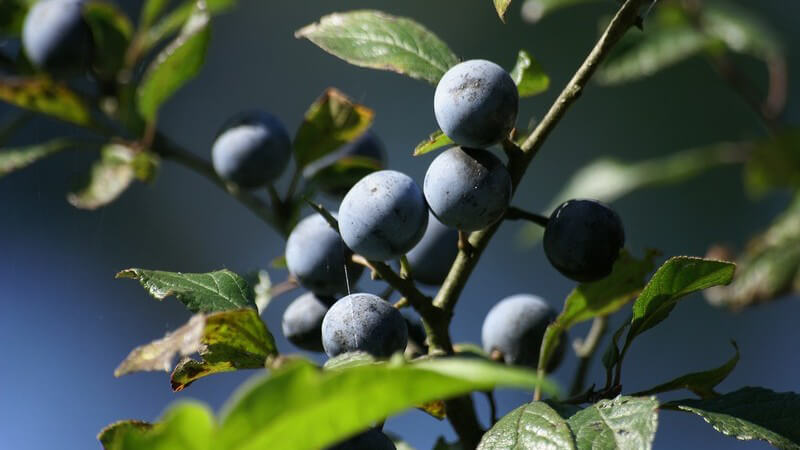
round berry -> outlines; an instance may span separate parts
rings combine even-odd
[[[517,87],[508,73],[500,66],[492,62],[484,60],[469,60],[453,66],[443,75],[436,88],[434,99],[434,110],[437,122],[444,133],[459,145],[468,147],[483,148],[499,142],[507,136],[515,125],[518,111],[519,97]]]
[[[22,45],[25,53],[33,65],[41,69],[56,73],[78,73],[86,70],[90,65],[93,44],[91,31],[82,14],[83,0],[40,0],[31,7],[24,20],[22,31]]]
[[[431,210],[443,224],[464,231],[475,231],[485,228],[500,219],[508,208],[512,193],[512,184],[510,175],[504,164],[488,150],[453,147],[439,154],[429,166],[424,181],[424,194]]]
[[[292,231],[287,239],[285,255],[288,270],[299,282],[305,288],[317,294],[325,296],[346,293],[348,285],[354,284],[363,271],[363,266],[352,263],[350,259],[352,253],[344,244],[339,234],[325,219],[322,215],[316,213],[301,220]]]
[[[214,169],[219,176],[244,188],[251,189],[263,186],[279,177],[287,166],[291,157],[291,142],[287,130],[277,117],[263,111],[249,111],[240,114],[229,120],[223,127],[212,146],[212,160]]]
[[[323,352],[321,333],[321,326],[324,316],[335,299],[331,298],[319,297],[315,294],[309,292],[293,300],[284,312],[282,320],[282,330],[285,337],[292,343],[302,349],[317,352]]]
[[[420,242],[410,251],[406,255],[411,268],[411,274],[414,280],[429,285],[440,285],[446,277],[458,253],[458,231],[443,224],[431,213],[429,215],[427,228]]]
[[[484,320],[482,328],[482,341],[484,350],[488,353],[499,351],[502,355],[504,362],[508,364],[525,366],[536,368],[538,364],[540,349],[545,331],[548,326],[556,317],[556,312],[543,300],[537,296],[526,294],[519,294],[505,298],[492,307]],[[549,371],[555,370],[563,357],[566,345],[566,340],[563,335],[559,345],[550,363]]]
[[[339,210],[339,227],[342,238],[349,248],[369,260],[385,261],[399,257],[413,248],[421,240],[427,225],[428,211],[423,194],[416,183],[405,174],[390,170],[381,170],[368,175],[356,183],[344,197]]]
[[[340,299],[329,309],[322,323],[322,340],[325,351],[330,358],[346,352],[361,351],[368,353],[378,358],[387,358],[396,352],[405,350],[408,338],[408,332],[405,320],[401,313],[390,304],[379,297],[368,293],[355,293]]]
[[[579,282],[589,282],[601,279],[610,274],[620,251],[624,247],[625,236],[622,222],[618,214],[604,204],[594,200],[584,200],[570,200],[557,207],[548,220],[543,239],[543,245],[546,256],[552,265],[565,276]]]

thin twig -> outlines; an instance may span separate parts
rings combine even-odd
[[[607,315],[595,318],[587,335],[583,340],[577,339],[574,343],[574,350],[579,359],[579,364],[573,379],[570,390],[570,396],[578,395],[583,389],[591,360],[607,328],[608,320]]]
[[[526,220],[536,224],[544,228],[547,226],[549,220],[547,217],[534,213],[523,210],[519,208],[513,207],[509,207],[506,212],[504,216],[504,220]]]

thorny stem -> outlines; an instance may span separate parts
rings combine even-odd
[[[520,147],[519,152],[509,149],[509,170],[511,174],[513,188],[516,189],[529,165],[553,130],[571,106],[579,97],[594,73],[613,47],[628,30],[637,23],[639,9],[646,0],[627,0],[620,8],[590,53],[533,132]],[[448,275],[433,302],[433,306],[441,311],[438,315],[444,323],[433,321],[429,336],[432,351],[436,350],[451,354],[453,350],[449,335],[449,324],[456,304],[469,278],[487,245],[499,227],[501,222],[497,222],[485,229],[471,234],[468,241],[471,248],[467,251],[460,249]],[[480,440],[480,425],[477,420],[474,409],[448,409],[448,417],[465,448],[475,448]],[[464,400],[470,397],[459,397]]]

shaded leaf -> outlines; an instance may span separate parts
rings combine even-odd
[[[517,86],[520,97],[527,97],[536,95],[544,91],[549,87],[550,79],[536,60],[525,50],[520,50],[518,54],[517,61],[510,74],[512,78]]]
[[[151,429],[153,425],[147,422],[135,420],[122,420],[109,425],[102,430],[97,436],[97,438],[103,446],[104,450],[114,450],[121,449],[126,435],[130,433],[141,433]]]
[[[184,357],[176,366],[171,375],[171,386],[174,391],[180,391],[198,379],[212,374],[237,370],[264,368],[269,359],[277,355],[277,349],[273,337],[256,311],[249,308],[210,314],[206,317],[204,330],[200,340],[201,345],[199,351],[200,361]]]
[[[204,8],[197,7],[186,21],[180,33],[154,60],[145,73],[137,91],[139,111],[145,119],[152,121],[161,105],[189,80],[195,77],[203,65],[210,36],[210,30],[209,26],[210,16]]]
[[[784,52],[783,45],[781,41],[774,31],[774,27],[766,23],[753,11],[736,5],[730,2],[711,1],[702,8],[702,18],[704,22],[704,30],[710,35],[724,42],[729,49],[735,52],[748,54],[763,60],[768,60]]]
[[[437,130],[430,135],[429,138],[419,143],[414,150],[413,156],[419,156],[445,146],[454,144],[454,142],[440,130]]]
[[[552,450],[576,450],[575,440],[565,420],[546,403],[538,401],[521,406],[512,411],[497,422],[483,437],[478,447],[479,450],[531,449],[544,448]]]
[[[362,105],[354,103],[344,94],[335,88],[329,88],[309,107],[295,137],[293,148],[297,164],[300,169],[334,151],[342,145],[351,141],[361,135],[370,125],[374,115],[373,111]]]
[[[83,126],[89,126],[92,121],[88,107],[80,97],[63,84],[44,77],[32,77],[30,78],[6,78],[0,79],[0,100],[4,101],[18,107],[53,117],[68,122]]]
[[[288,265],[287,267],[286,259],[285,255],[280,255],[272,260],[270,263],[270,267],[277,269],[287,269]]]
[[[714,287],[705,292],[706,297],[712,305],[725,307],[736,310],[776,299],[786,294],[800,290],[800,197],[796,197],[786,210],[763,232],[751,240],[744,252],[737,260],[737,273],[730,285]]]
[[[113,4],[95,0],[87,2],[84,7],[84,17],[91,29],[93,41],[93,65],[96,72],[102,77],[113,80],[118,72],[123,66],[125,54],[133,33],[133,26],[127,16]]]
[[[169,4],[171,0],[145,0],[141,8],[140,15],[139,26],[144,29],[149,28],[151,24],[155,22],[164,11]]]
[[[754,149],[745,166],[745,184],[749,192],[755,196],[760,196],[774,189],[787,189],[800,190],[800,138],[800,131],[792,130],[793,131],[763,141],[755,144]]]
[[[800,421],[800,395],[791,392],[777,393],[767,389],[755,387],[746,387],[737,391],[714,398],[702,400],[682,400],[667,403],[661,407],[689,412],[700,416],[718,431],[741,440],[757,439],[769,442],[773,446],[783,449],[800,449],[800,429],[797,425]]]
[[[681,389],[686,389],[691,391],[702,398],[710,398],[718,395],[713,389],[726,378],[732,372],[739,360],[739,349],[735,342],[731,342],[735,350],[735,355],[722,366],[706,371],[692,373],[681,376],[675,379],[652,388],[632,395],[635,396],[644,396]]]
[[[594,161],[575,172],[564,187],[554,198],[547,210],[551,211],[566,200],[574,198],[592,198],[608,203],[613,202],[635,191],[658,186],[678,183],[701,174],[710,169],[718,166],[741,163],[749,157],[750,144],[721,143],[710,146],[681,151],[665,156],[637,162],[625,162],[609,158],[602,158]],[[526,224],[522,231],[524,240],[529,243],[537,242],[541,237],[543,232],[540,226],[533,224]]]
[[[549,325],[543,338],[540,354],[539,367],[545,368],[556,349],[564,332],[579,323],[598,317],[612,314],[634,299],[644,287],[646,282],[646,277],[654,268],[654,259],[659,252],[647,251],[642,261],[632,257],[627,251],[623,250],[614,265],[611,274],[604,279],[594,282],[580,284],[569,294],[564,304],[564,308],[554,322]]]
[[[505,17],[508,9],[511,3],[511,0],[492,0],[497,13],[501,21],[505,22]]]
[[[433,450],[464,450],[464,449],[459,442],[449,443],[445,438],[440,436],[437,440],[434,445]]]
[[[187,22],[192,15],[197,5],[197,0],[186,0],[179,6],[173,10],[162,19],[151,27],[149,27],[141,44],[143,50],[148,50],[155,46],[162,40],[179,31]],[[236,0],[205,0],[204,3],[208,13],[213,16],[228,11],[236,5]]]
[[[28,9],[30,2],[25,0],[4,0],[0,2],[0,37],[2,35],[15,37],[20,35],[24,19]]]
[[[537,22],[551,13],[566,7],[589,3],[596,2],[599,0],[527,0],[523,3],[522,10],[522,15],[524,20],[531,22]]]
[[[75,208],[86,209],[96,209],[112,202],[116,199],[130,186],[136,175],[134,163],[137,153],[132,149],[120,144],[110,144],[102,149],[101,157],[93,166],[86,182],[78,189],[68,194],[67,199]]]
[[[188,450],[209,450],[213,448],[212,440],[214,431],[216,426],[212,412],[207,406],[194,402],[183,402],[169,409],[161,420],[148,429],[135,430],[130,428],[125,434],[117,434],[116,438],[106,450],[171,450],[175,449]]]
[[[134,372],[145,371],[169,371],[172,367],[175,356],[179,354],[185,356],[199,351],[205,326],[205,317],[199,314],[192,317],[188,323],[160,339],[134,349],[130,353],[115,370],[114,375],[118,377]]]
[[[400,411],[429,401],[451,397],[475,390],[486,390],[499,386],[531,389],[540,383],[551,394],[554,389],[553,385],[539,378],[534,372],[505,366],[479,359],[442,358],[426,361],[407,363],[398,360],[353,366],[337,370],[320,371],[307,361],[296,361],[270,376],[255,380],[237,394],[223,415],[222,426],[216,444],[221,448],[253,449],[274,448],[285,442],[291,442],[297,450],[323,448]],[[314,433],[306,432],[313,427]]]
[[[344,194],[356,183],[365,176],[384,167],[377,159],[363,156],[346,156],[336,160],[335,162],[317,171],[309,180],[314,186],[326,192],[333,193],[340,193]]]
[[[359,66],[393,71],[435,84],[448,69],[459,62],[458,58],[438,37],[416,22],[406,18],[392,16],[379,11],[369,10],[359,10],[343,13],[335,13],[322,17],[319,22],[307,26],[295,32],[296,38],[306,38],[326,51],[352,64]]]
[[[116,278],[129,278],[138,280],[148,293],[159,301],[169,296],[174,296],[193,313],[222,311],[245,308],[256,309],[253,291],[242,277],[226,269],[205,273],[186,273],[159,271],[136,268],[130,268],[117,273]]]
[[[594,449],[601,448],[627,450],[651,449],[657,426],[657,414],[659,405],[655,397],[636,397],[620,396],[610,400],[602,400],[595,404],[578,412],[569,418],[567,422],[575,438],[577,449]]]
[[[633,316],[625,345],[626,349],[635,337],[658,324],[666,318],[681,298],[691,293],[711,287],[730,283],[733,277],[736,265],[732,263],[684,256],[670,258],[657,270],[633,305]]]
[[[26,167],[48,156],[74,147],[76,143],[68,139],[57,139],[45,143],[25,147],[6,149],[0,150],[0,177],[4,176],[12,172]]]

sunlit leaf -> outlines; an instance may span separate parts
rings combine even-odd
[[[145,119],[152,121],[155,117],[159,107],[187,82],[196,76],[203,64],[210,36],[210,30],[209,26],[210,16],[204,8],[197,7],[187,20],[180,33],[153,61],[145,73],[137,91],[139,111]]]
[[[352,64],[359,66],[394,71],[435,84],[448,69],[459,62],[455,54],[437,37],[423,26],[408,18],[392,16],[379,11],[369,10],[359,10],[342,13],[336,13],[322,17],[320,21],[302,28],[295,33],[295,37],[308,39],[326,51]]]
[[[549,14],[567,7],[600,1],[598,0],[526,0],[522,6],[522,15],[524,20],[531,22],[537,22]]]
[[[151,49],[161,41],[178,32],[187,22],[192,15],[197,6],[198,0],[184,0],[183,3],[167,14],[159,21],[148,28],[141,45],[143,50]],[[206,11],[212,16],[223,13],[236,6],[236,0],[204,0]]]
[[[575,440],[566,420],[562,417],[546,403],[537,401],[519,407],[500,419],[483,437],[477,450],[502,450],[514,448],[525,449],[532,449],[545,448],[551,450],[576,450]]]
[[[306,111],[304,119],[296,134],[293,147],[297,164],[301,168],[321,158],[361,135],[370,125],[374,115],[373,111],[362,105],[352,102],[345,94],[334,88],[328,88]]]
[[[53,117],[68,122],[84,126],[90,125],[92,121],[89,109],[83,99],[62,83],[43,77],[33,78],[6,78],[0,79],[0,101],[4,101],[18,107]]]
[[[130,185],[136,177],[136,170],[134,164],[136,153],[132,148],[119,144],[111,144],[103,148],[100,159],[94,164],[85,183],[79,188],[67,195],[67,201],[77,208],[93,210],[106,205],[117,199]]]
[[[517,86],[520,97],[527,97],[536,95],[544,91],[549,87],[550,79],[536,60],[525,50],[519,50],[518,57],[516,63],[510,74],[512,78]]]
[[[45,143],[24,147],[5,149],[0,149],[0,178],[12,172],[26,167],[48,156],[69,149],[74,148],[80,144],[68,139],[57,139]]]
[[[159,301],[169,296],[174,296],[193,313],[222,311],[245,308],[256,309],[253,291],[242,277],[226,269],[208,273],[184,273],[160,271],[133,268],[119,272],[115,278],[129,278],[138,280],[148,293]]]
[[[511,0],[493,0],[493,4],[500,19],[505,23],[505,17],[508,9],[511,3]]]
[[[419,156],[448,145],[452,145],[455,143],[439,129],[430,135],[429,138],[419,143],[414,150],[413,156]]]
[[[125,435],[132,433],[141,433],[151,429],[153,425],[147,422],[135,420],[124,420],[108,425],[98,434],[97,438],[103,446],[104,450],[114,450],[121,449],[125,439]]]
[[[168,371],[172,369],[174,359],[179,354],[185,356],[200,351],[201,340],[205,326],[205,316],[199,314],[192,317],[188,323],[168,334],[164,337],[134,349],[130,353],[115,370],[114,375],[118,377],[134,372],[145,371]]]

